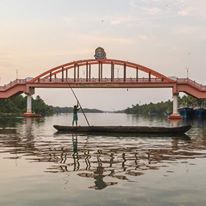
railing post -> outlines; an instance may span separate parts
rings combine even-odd
[[[52,73],[50,71],[50,74],[49,79],[51,83],[52,80]]]
[[[112,61],[111,66],[111,81],[115,80],[114,79],[114,63]]]
[[[139,76],[138,78],[139,74],[138,75],[139,71],[137,70],[139,70],[137,65],[136,72],[136,81],[138,81]]]
[[[100,83],[101,77],[101,64],[99,60],[98,65],[98,79]]]
[[[91,81],[91,64],[89,64],[89,81]]]
[[[101,80],[103,77],[103,64],[101,63],[100,74]]]
[[[74,82],[76,82],[76,62],[74,65]]]
[[[64,68],[62,66],[62,83],[64,80]]]
[[[124,77],[124,83],[126,80],[126,64],[124,64],[124,75],[123,73]]]
[[[68,79],[68,69],[66,69],[66,82]],[[55,78],[56,78],[56,77],[55,76]]]
[[[88,61],[86,64],[86,83],[88,80]]]
[[[77,65],[77,81],[79,81],[79,65]]]

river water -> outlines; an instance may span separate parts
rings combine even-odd
[[[12,118],[14,119],[0,118],[0,125],[0,139],[0,206],[80,206],[84,205],[88,206],[109,205],[113,206],[117,205],[166,206],[188,206],[193,205],[206,206],[206,121],[202,120],[198,120],[190,122],[193,126],[187,135],[175,137],[171,136],[134,136],[122,135],[108,136],[58,134],[52,126],[53,124],[71,125],[71,114],[64,114],[38,119],[34,119]],[[113,114],[105,113],[103,114],[86,114],[89,120],[91,125],[144,125],[157,126],[162,125],[166,126],[174,124],[163,118],[146,118],[123,114]],[[82,114],[79,114],[80,125],[86,125]],[[181,121],[176,124],[187,124],[187,122]]]

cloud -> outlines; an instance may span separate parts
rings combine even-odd
[[[152,7],[154,8],[145,8],[144,10],[147,15],[157,15],[161,13],[161,9],[156,7]]]
[[[88,35],[87,34],[83,34],[79,35],[78,39],[79,39],[84,42],[84,41],[89,42],[98,42],[96,43],[100,42],[104,44],[104,43],[115,44],[113,43],[124,44],[132,44],[133,42],[133,40],[128,38],[128,37],[123,38],[125,37],[116,36],[109,34],[111,35],[107,35],[96,33]]]
[[[178,15],[183,16],[190,16],[194,15],[194,8],[192,7],[184,7],[186,8],[182,8],[182,9],[178,11]]]
[[[117,17],[113,17],[110,22],[112,26],[113,25],[128,24],[132,23],[133,21],[134,23],[134,18],[133,18],[129,16],[121,16]]]
[[[181,25],[177,27],[176,28],[176,34],[179,35],[184,35],[190,37],[192,37],[196,39],[198,35],[198,39],[200,39],[201,35],[202,36],[206,37],[205,36],[206,29],[201,26],[197,25]]]
[[[188,1],[182,0],[182,2],[179,6],[177,13],[180,16],[187,17],[185,16],[200,17],[204,17],[205,19],[206,15],[205,10],[206,5],[206,1],[204,0],[197,0],[199,1],[186,0]]]

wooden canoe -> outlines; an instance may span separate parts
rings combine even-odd
[[[53,126],[58,132],[67,133],[115,133],[134,134],[172,134],[170,135],[179,134],[183,134],[187,132],[192,127],[189,125],[185,126],[173,127],[157,127],[137,126],[67,126],[55,125]]]

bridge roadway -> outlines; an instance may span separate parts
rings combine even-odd
[[[111,78],[103,78],[100,80],[97,78],[92,78],[88,80],[84,78],[79,78],[75,82],[73,78],[61,79],[60,77],[55,79],[41,79],[40,81],[36,82],[27,81],[26,79],[18,79],[6,85],[0,87],[0,99],[8,98],[14,95],[24,93],[29,94],[31,88],[71,88],[69,87],[76,88],[172,88],[174,93],[184,92],[199,99],[206,99],[206,86],[199,84],[191,79],[185,78],[176,79],[175,81],[167,82],[162,81],[157,78],[137,78],[139,79],[133,78],[128,78],[125,80],[122,78],[113,78],[111,81]]]

